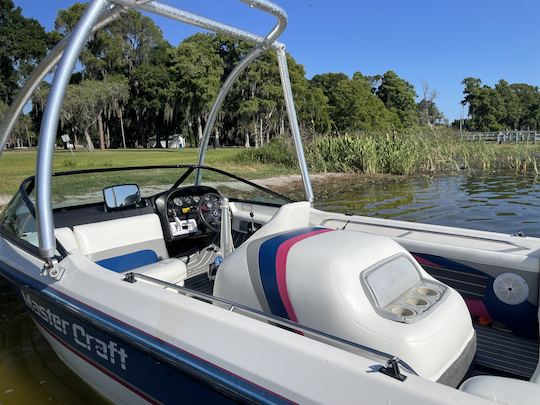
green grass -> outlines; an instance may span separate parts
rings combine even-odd
[[[182,164],[195,164],[197,160],[197,150],[193,148],[178,150],[112,150],[89,152],[83,151],[75,152],[73,156],[69,151],[57,151],[54,156],[53,171],[62,171],[107,167],[119,167]],[[234,148],[221,148],[216,150],[208,149],[205,165],[216,167],[250,179],[267,177],[294,172],[294,169],[277,164],[265,164],[257,162],[248,162],[238,163],[236,157],[242,149]],[[12,195],[17,189],[23,179],[35,174],[36,150],[20,150],[18,151],[5,151],[0,158],[0,195]],[[81,175],[80,183],[71,185],[76,188],[84,187],[84,179]]]

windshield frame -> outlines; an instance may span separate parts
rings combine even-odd
[[[149,166],[141,166],[98,168],[56,172],[51,173],[53,177],[57,177],[90,173],[99,173],[121,171],[148,170],[157,169],[187,169],[176,181],[170,188],[163,192],[166,193],[183,186],[191,186],[196,184],[186,184],[184,183],[195,170],[200,169],[215,172],[246,184],[283,200],[287,203],[295,202],[295,200],[241,177],[217,168],[203,165],[153,165]],[[35,187],[35,176],[30,176],[22,181],[17,191],[13,196],[8,206],[12,203],[14,198],[19,195],[23,204],[28,208],[29,212],[37,221],[36,210],[36,206],[29,196]],[[2,226],[0,226],[0,235],[14,244],[36,257],[41,258],[38,247],[31,244],[21,238],[14,235]],[[239,201],[275,207],[280,207],[282,204],[260,201],[245,200],[233,199],[233,201]],[[58,240],[56,240],[57,251],[60,255],[55,257],[57,260],[67,256],[67,252]],[[83,207],[87,205],[79,205],[71,207],[64,207],[58,209],[75,209]],[[97,203],[91,203],[90,205],[94,205]]]
[[[120,171],[150,170],[155,169],[187,169],[174,183],[167,191],[171,191],[183,185],[189,186],[183,182],[196,170],[199,169],[215,172],[246,184],[283,200],[287,203],[296,202],[293,199],[241,177],[225,171],[210,166],[200,165],[152,165],[150,166],[140,166],[118,167],[98,168],[56,172],[52,173],[53,178],[56,177],[92,173],[100,173]],[[22,181],[19,191],[22,192],[24,202],[33,206],[28,208],[35,214],[35,208],[34,204],[29,197],[35,186],[35,176],[31,176]],[[263,205],[280,206],[280,204],[257,201],[243,200],[242,201],[260,204]]]

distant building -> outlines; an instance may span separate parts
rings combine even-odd
[[[186,143],[185,138],[179,134],[174,134],[169,136],[168,141],[168,148],[173,149],[186,148]],[[167,148],[167,142],[166,138],[162,136],[160,139],[159,146],[157,141],[157,137],[153,137],[149,138],[148,143],[149,148]]]

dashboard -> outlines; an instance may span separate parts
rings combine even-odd
[[[191,186],[172,190],[170,190],[155,199],[155,204],[162,223],[163,230],[167,240],[172,241],[183,239],[190,236],[196,236],[207,235],[212,232],[200,221],[198,207],[203,197],[209,193],[219,193],[214,188],[203,186]],[[219,208],[212,206],[216,204],[210,203],[210,209]]]

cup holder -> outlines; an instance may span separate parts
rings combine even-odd
[[[417,288],[416,289],[416,293],[422,296],[431,297],[435,297],[441,294],[436,290],[431,288],[425,287],[419,287]]]
[[[411,309],[399,306],[394,306],[390,309],[393,314],[406,318],[411,317],[416,316],[416,312]]]
[[[398,296],[388,303],[382,308],[378,307],[377,312],[382,316],[393,321],[410,324],[420,321],[426,316],[433,312],[435,307],[444,295],[446,291],[446,287],[430,280],[421,280],[404,291]]]
[[[420,298],[414,297],[408,297],[405,301],[407,304],[415,306],[424,306],[428,305],[428,301],[425,300]]]

